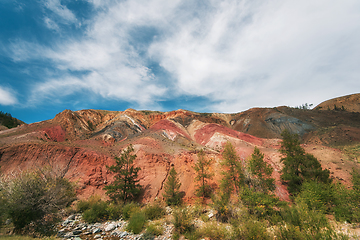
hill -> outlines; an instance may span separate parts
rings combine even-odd
[[[7,113],[0,111],[0,131],[3,130],[16,127],[17,126],[25,123],[17,119],[12,117],[10,113]]]
[[[360,93],[356,94],[353,94],[336,98],[325,101],[316,106],[315,109],[322,110],[336,110],[354,112],[360,112]]]
[[[123,111],[88,110],[74,111],[66,110],[56,115],[54,119],[0,131],[0,164],[2,171],[6,174],[16,171],[51,165],[56,172],[65,176],[78,185],[78,196],[83,199],[95,194],[104,195],[103,187],[114,179],[105,166],[114,164],[114,157],[118,156],[122,150],[130,144],[134,146],[137,157],[135,164],[140,167],[140,184],[144,186],[143,201],[146,202],[162,196],[163,186],[171,166],[174,166],[182,183],[180,190],[185,192],[185,201],[193,201],[195,184],[194,180],[195,174],[193,166],[197,159],[197,152],[203,148],[207,157],[214,159],[212,168],[215,175],[211,184],[217,188],[221,174],[221,153],[225,142],[232,142],[238,155],[245,165],[255,146],[263,152],[266,160],[274,169],[273,176],[276,180],[276,194],[283,199],[288,199],[287,188],[280,183],[281,157],[279,152],[281,132],[286,129],[301,136],[305,150],[319,159],[323,168],[329,169],[333,178],[348,185],[350,177],[352,167],[358,168],[359,153],[355,151],[360,143],[360,113],[344,111],[331,111],[296,109],[283,106],[274,108],[255,108],[235,114],[207,113],[198,113],[180,109],[168,112],[127,110]]]

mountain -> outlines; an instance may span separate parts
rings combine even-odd
[[[56,115],[54,119],[0,131],[0,164],[2,172],[6,174],[13,172],[50,165],[54,171],[76,183],[78,198],[86,198],[94,194],[104,195],[103,187],[114,179],[105,166],[114,164],[114,157],[118,156],[129,144],[133,145],[137,158],[134,165],[141,167],[139,174],[141,185],[145,188],[142,198],[144,202],[162,197],[163,186],[171,166],[175,167],[182,184],[180,190],[185,192],[185,201],[194,201],[195,173],[193,166],[199,150],[204,149],[208,158],[214,159],[212,170],[215,174],[211,185],[216,188],[221,177],[221,152],[225,143],[229,141],[234,145],[240,159],[245,165],[256,146],[265,154],[265,161],[270,163],[274,169],[273,176],[276,180],[276,194],[283,199],[288,199],[287,188],[280,183],[281,168],[279,148],[281,141],[281,132],[286,129],[301,136],[305,150],[318,158],[324,168],[330,169],[332,177],[346,184],[350,182],[350,173],[353,167],[358,168],[359,152],[355,150],[360,146],[360,112],[332,111],[296,109],[283,106],[274,108],[255,108],[235,114],[209,113],[198,113],[185,110],[179,110],[168,112],[127,110],[123,111],[88,110],[74,111],[66,110]]]

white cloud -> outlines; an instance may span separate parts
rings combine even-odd
[[[360,43],[360,5],[358,1],[343,1],[331,4],[327,1],[299,1],[295,2],[283,1],[232,1],[213,1],[212,11],[206,13],[178,24],[179,28],[176,33],[153,44],[149,51],[152,56],[157,58],[161,65],[173,74],[178,81],[179,90],[183,93],[210,97],[221,102],[219,106],[212,106],[216,111],[238,111],[256,104],[260,106],[275,106],[279,104],[301,104],[295,101],[321,101],[329,93],[343,89],[344,93],[353,91],[353,88],[346,88],[340,79],[347,81],[354,81],[360,72],[354,63],[360,61],[359,47]]]
[[[18,102],[16,97],[15,96],[14,92],[10,89],[5,87],[0,86],[0,105],[13,105],[17,103]]]
[[[73,13],[72,11],[71,11],[65,6],[61,4],[60,0],[45,0],[44,2],[44,6],[53,12],[61,18],[67,22],[71,23],[75,23],[77,21],[76,17]]]
[[[44,20],[45,23],[48,28],[56,31],[59,31],[60,29],[57,23],[56,23],[51,19],[47,17],[45,17]]]
[[[239,111],[254,106],[299,105],[306,102],[315,104],[330,97],[350,93],[360,87],[358,79],[360,71],[357,65],[360,60],[360,2],[356,0],[345,0],[337,2],[303,0],[294,2],[282,0],[265,1],[255,0],[167,1],[163,0],[115,1],[88,0],[98,12],[87,24],[87,33],[80,38],[69,38],[65,41],[55,43],[51,49],[32,43],[16,41],[12,46],[14,61],[25,61],[38,58],[47,59],[58,71],[63,72],[62,76],[51,76],[34,87],[32,96],[56,95],[60,97],[84,89],[105,98],[116,99],[133,102],[144,108],[155,105],[157,100],[186,95],[206,97],[218,103],[208,108],[215,111]],[[77,22],[75,15],[58,0],[49,0],[45,2],[46,7],[68,22]],[[169,80],[160,78],[148,65],[155,61],[176,80],[171,85],[167,84]],[[145,29],[153,29],[156,35],[148,35],[152,38],[142,39]],[[49,28],[56,29],[56,23],[50,18],[45,18]]]

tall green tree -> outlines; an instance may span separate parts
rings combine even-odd
[[[178,205],[181,203],[182,197],[181,192],[179,191],[181,184],[178,178],[176,170],[175,170],[173,166],[169,172],[169,175],[166,182],[165,181],[164,190],[163,197],[164,197],[167,204],[170,205]]]
[[[104,187],[104,190],[106,190],[106,194],[115,202],[127,202],[136,199],[139,195],[141,191],[142,187],[139,183],[138,176],[138,172],[142,169],[139,167],[135,167],[133,163],[137,156],[134,153],[133,155],[134,149],[130,144],[127,149],[122,152],[119,158],[117,156],[115,159],[117,164],[110,166],[106,166],[111,172],[115,173],[115,178],[114,182]]]
[[[230,193],[235,190],[236,193],[239,193],[240,188],[244,185],[244,181],[245,177],[241,164],[237,155],[235,149],[232,144],[229,141],[225,146],[222,155],[223,160],[221,164],[227,169],[223,172],[224,178],[223,176],[222,184],[226,186],[227,189]]]
[[[210,167],[212,163],[212,159],[206,159],[206,157],[205,153],[202,148],[198,154],[198,160],[193,167],[197,174],[195,180],[199,182],[199,184],[197,187],[196,191],[196,195],[203,198],[210,197],[211,189],[210,185],[208,184],[208,180],[212,179],[213,175],[210,171]]]
[[[264,156],[256,146],[249,162],[249,168],[251,173],[256,176],[259,184],[258,188],[263,192],[272,191],[275,189],[274,181],[275,181],[271,176],[273,169],[270,164],[264,161]]]
[[[281,178],[288,186],[288,190],[290,194],[297,194],[301,189],[303,182],[308,181],[318,181],[324,183],[329,183],[332,181],[329,177],[330,173],[327,169],[323,170],[320,163],[314,156],[310,154],[306,154],[304,149],[300,145],[299,138],[297,134],[292,134],[287,130],[282,131],[283,142],[282,140],[280,151],[284,156],[281,161],[284,165],[282,172]]]

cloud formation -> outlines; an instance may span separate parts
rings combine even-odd
[[[76,17],[72,11],[71,11],[65,6],[61,4],[60,0],[44,0],[43,3],[46,8],[50,10],[64,21],[68,23],[73,23],[77,21]]]
[[[47,61],[57,74],[49,74],[40,82],[34,84],[30,99],[36,102],[45,97],[63,97],[78,91],[88,91],[106,99],[116,99],[129,102],[140,108],[161,107],[161,102],[181,96],[193,96],[207,98],[216,103],[210,106],[202,107],[212,111],[227,112],[236,112],[255,106],[299,105],[305,102],[318,103],[329,98],[351,93],[360,87],[359,80],[360,70],[357,65],[360,60],[360,2],[356,0],[345,0],[337,2],[303,0],[294,2],[282,0],[267,1],[253,0],[170,1],[162,0],[118,1],[103,1],[91,0],[95,15],[86,21],[86,30],[82,36],[62,38],[48,46],[33,42],[18,39],[12,42],[12,60],[19,62],[37,59]],[[58,0],[48,0],[43,2],[44,6],[55,14],[59,19],[44,17],[47,27],[54,30],[60,29],[57,23],[77,23],[78,19],[75,11],[70,10]]]
[[[17,103],[17,98],[16,98],[14,93],[11,89],[0,86],[0,105],[13,105]]]

